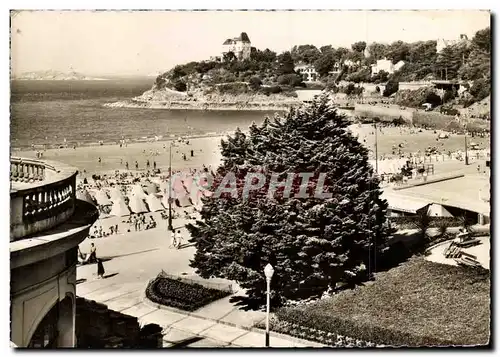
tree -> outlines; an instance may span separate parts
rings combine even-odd
[[[234,61],[238,59],[234,53],[235,52],[230,51],[226,53],[224,53],[223,58],[223,59],[225,63],[229,63]]]
[[[476,33],[472,40],[471,40],[473,45],[477,48],[487,53],[488,54],[490,54],[491,50],[491,32],[490,27],[488,27],[484,29],[477,32]]]
[[[303,82],[303,80],[301,76],[296,74],[285,74],[287,75],[282,75],[278,77],[278,83],[281,85],[285,85],[293,87],[300,86]]]
[[[335,62],[333,51],[329,52],[325,51],[325,53],[321,55],[319,59],[315,61],[314,66],[317,73],[322,77],[327,76],[329,72],[334,68]]]
[[[351,46],[353,51],[363,53],[366,48],[366,42],[364,41],[360,41],[355,43]]]
[[[388,97],[395,93],[399,90],[399,83],[396,79],[392,78],[387,83],[385,88],[383,92],[383,96]]]
[[[220,277],[236,281],[247,293],[246,303],[255,308],[265,301],[266,284],[263,269],[268,262],[276,270],[273,279],[273,304],[279,304],[291,299],[303,299],[320,294],[341,284],[353,286],[371,277],[376,256],[385,242],[389,231],[386,221],[387,202],[381,198],[379,183],[368,161],[368,152],[348,130],[349,121],[329,104],[328,97],[323,96],[301,110],[290,110],[288,114],[276,117],[273,121],[267,120],[260,126],[251,125],[248,136],[239,131],[221,142],[223,160],[214,180],[216,186],[231,172],[236,179],[237,197],[228,194],[220,198],[205,198],[200,220],[187,226],[197,250],[191,264],[202,277]],[[275,172],[280,181],[298,172],[314,174],[309,183],[312,191],[320,173],[326,174],[324,192],[332,192],[331,198],[316,198],[310,193],[307,198],[296,197],[302,182],[300,178],[293,181],[291,198],[285,198],[282,190],[270,195],[268,182],[260,189],[253,190],[249,199],[242,199],[243,185],[246,175],[258,171],[268,178]]]
[[[368,49],[370,57],[371,58],[375,59],[373,60],[378,60],[382,59],[387,56],[386,52],[387,54],[388,47],[386,44],[374,42],[368,46]]]
[[[290,53],[290,52],[286,51],[278,56],[278,73],[279,75],[288,74],[294,73],[294,62]]]
[[[185,92],[187,89],[187,85],[184,81],[180,80],[176,80],[173,85],[175,90],[181,92]]]
[[[409,51],[409,45],[406,43],[402,41],[397,41],[390,44],[388,48],[386,54],[388,58],[392,60],[393,63],[396,63],[402,60],[403,61],[407,61],[407,59]]]
[[[305,45],[295,46],[292,48],[291,55],[295,63],[300,63],[302,62],[308,64],[312,64],[321,56],[321,52],[313,45],[307,44],[309,45]]]

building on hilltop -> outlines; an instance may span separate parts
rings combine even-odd
[[[24,158],[11,157],[10,162],[10,297],[11,345],[21,348],[62,348],[75,347],[76,343],[75,323],[76,309],[76,267],[78,260],[78,246],[88,235],[89,229],[98,218],[99,212],[95,206],[79,198],[76,189],[77,170],[61,163]]]
[[[384,71],[390,74],[394,73],[400,69],[404,66],[405,62],[401,60],[395,64],[394,65],[391,61],[386,58],[380,60],[377,60],[376,64],[371,65],[371,74],[374,75],[378,74],[380,71]]]
[[[242,32],[239,37],[237,37],[230,39],[226,39],[223,44],[222,55],[222,59],[228,52],[233,52],[238,60],[242,60],[250,58],[251,48],[251,42],[248,36],[245,32]]]
[[[459,39],[454,39],[450,40],[448,39],[440,38],[436,40],[436,49],[437,53],[439,53],[446,47],[451,46],[457,44],[461,42],[468,42],[468,36],[464,34],[461,34]]]
[[[300,74],[305,82],[314,82],[318,80],[319,76],[315,69],[313,65],[301,63],[296,66],[295,66],[294,70],[299,74]]]

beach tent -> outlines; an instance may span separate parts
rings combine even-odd
[[[429,205],[427,212],[428,216],[439,217],[453,217],[449,211],[441,205],[440,204],[432,203],[433,204]]]
[[[142,199],[146,199],[147,197],[141,185],[137,184],[132,187],[131,194],[130,196],[134,196],[139,198]]]
[[[115,201],[114,202],[110,212],[110,216],[115,216],[119,217],[126,216],[130,215],[130,210],[123,199],[119,199]]]
[[[120,200],[124,200],[125,198],[118,186],[114,186],[116,187],[112,187],[109,191],[110,199],[114,202]]]
[[[145,190],[148,195],[152,194],[156,194],[158,191],[158,185],[157,185],[153,183],[149,183],[151,184],[148,184],[144,190]]]
[[[445,139],[449,138],[449,135],[446,133],[440,133],[438,136],[439,139]]]
[[[149,194],[147,197],[146,202],[149,208],[149,211],[152,212],[160,211],[164,209],[163,205],[162,204],[158,198],[153,194]]]
[[[99,190],[95,193],[95,197],[94,197],[98,205],[104,205],[102,206],[110,205],[112,204],[111,200],[108,197],[105,191],[103,190]]]
[[[186,196],[177,197],[175,201],[175,204],[179,207],[188,207],[193,205],[193,203],[190,198],[186,195]]]
[[[131,195],[130,197],[129,195],[129,207],[132,213],[144,213],[148,212],[148,210],[142,198],[139,197],[135,195]]]
[[[78,190],[76,193],[76,198],[78,199],[92,204],[95,205],[96,203],[92,197],[86,189],[81,189],[83,190]]]

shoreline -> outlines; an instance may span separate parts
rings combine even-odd
[[[225,103],[213,102],[180,101],[156,102],[125,100],[127,101],[121,101],[102,104],[104,107],[111,108],[153,109],[180,110],[194,110],[217,111],[287,111],[293,107],[301,106],[304,103],[298,102],[269,103],[253,102],[246,103],[242,102],[229,102]]]

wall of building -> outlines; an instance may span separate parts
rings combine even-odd
[[[163,348],[163,341],[162,328],[156,324],[149,324],[141,328],[137,318],[110,310],[106,305],[98,303],[78,297],[76,300],[76,324],[77,348],[137,348],[141,349],[150,348]]]
[[[11,341],[20,347],[27,347],[38,326],[48,312],[55,306],[60,310],[58,324],[61,331],[57,345],[61,347],[74,347],[74,316],[71,312],[74,308],[76,277],[76,249],[37,263],[24,266],[11,270]],[[60,306],[62,301],[68,302],[64,298],[69,298],[70,303]],[[71,259],[70,255],[74,255],[74,259]]]

